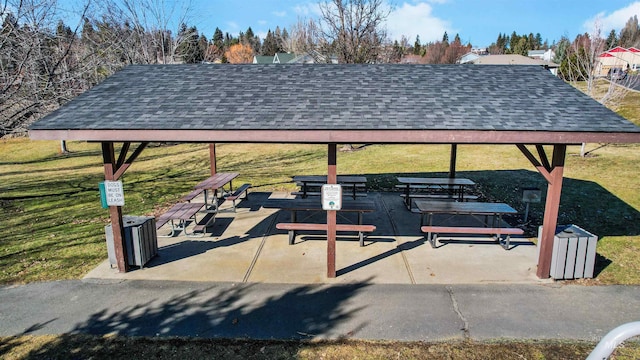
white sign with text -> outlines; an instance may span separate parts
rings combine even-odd
[[[337,184],[323,184],[321,193],[323,210],[340,210],[342,206],[342,189],[341,185]]]
[[[106,196],[106,201],[108,206],[124,206],[125,202],[124,201],[124,197],[123,186],[121,181],[104,181],[105,192]]]

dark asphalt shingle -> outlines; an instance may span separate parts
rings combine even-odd
[[[38,122],[32,125],[31,129],[48,130],[87,129],[141,129],[248,130],[260,129],[295,130],[352,129],[455,130],[518,130],[588,132],[640,132],[640,128],[611,111],[538,66],[394,65],[301,65],[200,65],[135,65],[127,67]]]

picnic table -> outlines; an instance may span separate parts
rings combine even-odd
[[[293,244],[295,240],[296,230],[327,230],[327,224],[304,223],[298,221],[298,212],[306,211],[310,211],[314,212],[323,211],[321,202],[316,199],[268,199],[263,206],[265,208],[274,208],[291,211],[291,223],[280,223],[276,225],[276,228],[289,231],[289,244]],[[376,207],[374,201],[360,200],[350,200],[342,202],[342,207],[338,212],[358,213],[357,224],[337,224],[337,231],[357,231],[360,239],[360,246],[364,246],[364,232],[373,232],[377,228],[373,225],[367,225],[363,224],[363,214],[375,211]]]
[[[176,203],[171,208],[161,215],[160,215],[156,221],[156,229],[160,228],[167,223],[169,223],[171,227],[171,233],[166,237],[171,237],[182,231],[188,236],[192,236],[195,234],[187,232],[187,224],[192,220],[197,223],[198,221],[196,217],[197,213],[206,205],[203,203]],[[199,224],[206,226],[206,224]]]
[[[427,233],[427,239],[435,248],[439,233],[478,234],[484,234],[495,235],[498,241],[501,242],[500,235],[507,235],[505,249],[508,249],[510,236],[516,234],[520,235],[524,233],[522,229],[514,228],[502,227],[502,215],[507,214],[514,214],[518,212],[507,204],[503,203],[469,202],[451,202],[420,200],[415,200],[416,206],[421,214],[421,231]],[[455,226],[434,226],[432,223],[434,214],[450,214],[453,216],[457,215],[484,216],[483,227]],[[491,222],[488,221],[491,216]]]
[[[208,211],[217,211],[218,203],[218,199],[224,196],[224,194],[231,194],[233,191],[233,185],[232,181],[240,174],[233,172],[227,173],[217,173],[197,184],[194,188],[194,192],[204,191],[204,200]],[[209,190],[213,191],[211,204],[208,203],[208,194]],[[227,190],[224,188],[228,183],[229,189]]]
[[[320,195],[319,191],[313,192],[310,189],[320,187],[327,182],[327,176],[323,175],[304,175],[300,176],[294,176],[293,181],[300,186],[301,191],[293,194],[299,195],[304,199],[312,195]],[[367,195],[357,190],[366,190],[366,186],[367,180],[365,176],[339,175],[337,177],[337,183],[350,190],[351,195],[354,200],[359,196],[365,196]]]
[[[464,178],[433,178],[411,177],[398,177],[397,179],[400,184],[396,186],[404,190],[403,195],[405,204],[409,210],[412,210],[412,199],[417,198],[432,198],[449,199],[461,201],[472,199],[476,199],[476,196],[465,195],[465,188],[476,185],[472,180]]]

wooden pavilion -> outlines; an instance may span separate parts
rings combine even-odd
[[[548,182],[537,276],[541,278],[549,278],[553,240],[557,223],[567,145],[586,143],[640,143],[640,128],[611,111],[538,66],[380,65],[315,64],[300,65],[136,65],[127,67],[31,126],[29,133],[32,139],[101,141],[106,180],[118,180],[149,142],[198,142],[210,144],[211,172],[216,173],[215,143],[297,143],[328,144],[328,183],[337,183],[336,146],[346,143],[391,144],[452,144],[452,172],[455,171],[455,144],[516,145]],[[121,206],[110,206],[110,213],[119,271],[127,271],[126,254],[123,250]],[[328,277],[335,277],[336,211],[327,211]],[[122,143],[121,152],[116,157],[114,143]],[[547,154],[544,145],[552,146],[551,154]],[[131,143],[138,146],[130,153]]]

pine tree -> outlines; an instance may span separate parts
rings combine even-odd
[[[422,49],[419,36],[418,34],[414,43],[413,54],[416,55],[421,55],[422,53]]]
[[[443,35],[442,42],[445,46],[448,46],[449,44],[449,40],[447,32],[445,31]]]
[[[213,43],[216,47],[221,48],[223,47],[224,43],[224,36],[221,30],[217,27],[215,28],[214,34],[212,38]]]
[[[197,27],[193,26],[189,28],[183,22],[178,33],[178,37],[181,41],[177,49],[177,52],[182,58],[185,63],[198,63],[203,62],[205,50],[200,47]]]
[[[570,41],[566,36],[562,36],[560,40],[555,47],[555,58],[554,56],[553,62],[557,64],[561,64],[564,61],[568,54],[569,49],[571,45]]]
[[[543,47],[543,42],[542,37],[540,33],[536,33],[535,38],[535,50],[537,50]]]
[[[533,33],[530,33],[527,38],[526,43],[526,51],[531,50],[537,49],[536,41],[534,37]],[[528,53],[523,54],[526,56],[527,54]]]
[[[509,44],[509,49],[508,53],[512,54],[515,53],[514,50],[517,47],[520,40],[520,36],[514,31],[513,31],[510,37]]]
[[[277,53],[279,52],[283,52],[285,42],[283,36],[283,34],[279,26],[276,26],[275,30],[273,34],[275,42],[276,48],[275,52]]]
[[[618,40],[616,32],[613,28],[606,39],[606,45],[605,45],[607,50],[616,47],[618,43]]]
[[[270,29],[269,29],[262,45],[261,51],[261,55],[266,56],[273,56],[278,50],[277,41],[275,36],[271,31]]]
[[[635,15],[629,19],[621,31],[618,45],[627,48],[640,46],[640,27],[638,23],[637,15]]]

